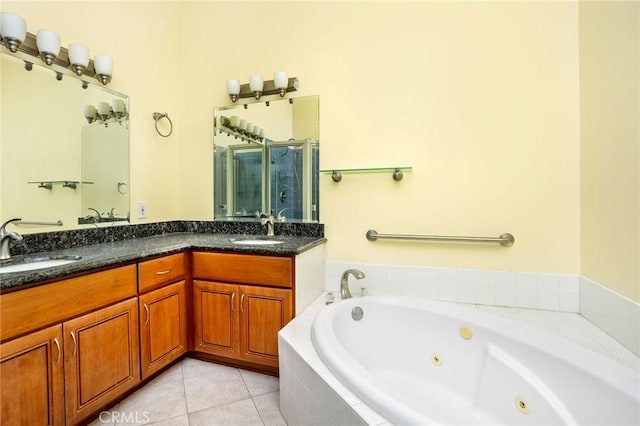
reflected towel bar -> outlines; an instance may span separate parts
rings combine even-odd
[[[49,222],[31,221],[27,221],[21,220],[14,223],[16,225],[26,225],[47,226],[63,226],[63,222],[62,220],[58,220],[55,222]]]
[[[513,245],[515,241],[514,235],[505,232],[498,237],[478,237],[456,236],[415,235],[389,234],[380,234],[374,230],[368,230],[366,234],[367,241],[375,241],[378,239],[390,239],[411,240],[434,241],[457,242],[491,243],[498,243],[504,247],[509,247]]]

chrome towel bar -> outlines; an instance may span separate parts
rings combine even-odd
[[[514,235],[505,232],[498,237],[478,237],[456,236],[415,235],[391,234],[380,234],[374,230],[368,230],[366,234],[367,241],[375,241],[379,239],[419,240],[426,241],[464,242],[483,243],[498,243],[504,247],[509,247],[513,245],[515,241]]]

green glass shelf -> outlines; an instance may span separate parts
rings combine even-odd
[[[325,169],[318,171],[321,173],[331,173],[332,179],[336,182],[342,181],[342,174],[365,173],[393,172],[393,179],[397,181],[402,180],[403,176],[402,172],[411,171],[413,167],[409,166],[398,166],[396,167],[384,167],[362,168],[350,168],[346,169],[342,168],[330,169]]]

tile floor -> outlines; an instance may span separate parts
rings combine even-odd
[[[279,411],[279,378],[240,369],[215,364],[189,358],[185,358],[157,377],[115,406],[103,412],[89,425],[132,425],[141,424],[169,426],[226,425],[266,425],[271,426],[286,425]]]

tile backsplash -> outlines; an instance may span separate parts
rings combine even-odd
[[[327,262],[325,266],[325,290],[339,292],[340,279],[344,270],[351,268],[361,269],[367,276],[361,280],[350,279],[351,291],[357,293],[361,287],[367,288],[368,293],[373,295],[404,296],[412,296],[454,302],[498,306],[504,306],[566,312],[579,312],[580,277],[576,275],[562,274],[550,274],[472,269],[419,266],[408,266],[348,263],[340,262]]]

